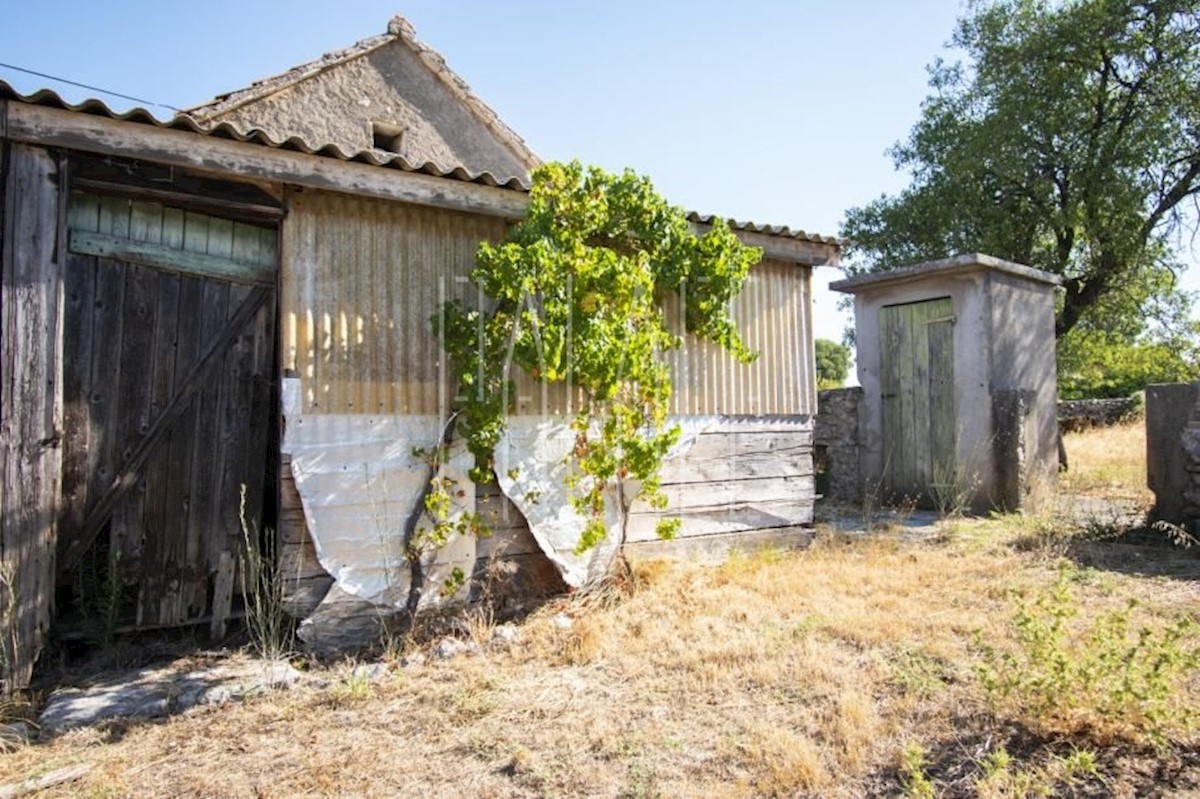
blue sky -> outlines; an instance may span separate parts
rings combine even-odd
[[[908,133],[926,93],[926,66],[942,51],[962,7],[958,0],[744,3],[652,0],[457,2],[450,0],[354,0],[344,3],[207,0],[202,5],[165,2],[68,2],[13,0],[0,33],[0,61],[183,108],[385,30],[388,19],[399,12],[543,159],[578,159],[614,170],[630,167],[649,176],[671,201],[699,211],[835,234],[846,209],[905,186],[905,176],[894,172],[884,150]],[[837,297],[823,287],[837,272],[822,268],[815,293],[817,335],[837,339],[847,320],[836,312]],[[0,68],[0,77],[24,92],[48,85],[74,101],[97,94]],[[131,104],[102,96],[115,108]]]

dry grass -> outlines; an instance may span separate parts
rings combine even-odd
[[[1066,433],[1063,439],[1071,468],[1061,476],[1061,490],[1070,494],[1108,499],[1124,499],[1148,503],[1153,500],[1153,495],[1146,486],[1146,450],[1145,425],[1142,419],[1106,428],[1102,427]]]
[[[96,764],[88,778],[45,795],[175,796],[425,795],[487,797],[689,797],[896,796],[915,782],[905,775],[906,750],[923,752],[923,773],[939,796],[1016,796],[1046,792],[1083,796],[1131,796],[1164,791],[1200,792],[1200,763],[1194,739],[1181,738],[1156,751],[1132,743],[1092,741],[1086,733],[1037,738],[1010,719],[992,718],[975,674],[981,639],[1000,644],[1009,639],[1012,591],[1037,592],[1056,580],[1063,552],[1017,548],[1036,520],[954,520],[953,533],[922,543],[891,534],[855,538],[820,529],[816,543],[806,551],[736,555],[720,566],[642,562],[620,593],[552,603],[520,624],[521,641],[509,645],[484,629],[472,631],[481,653],[394,671],[381,684],[351,685],[342,670],[316,671],[331,683],[271,694],[231,706],[196,709],[162,722],[113,724],[0,754],[0,782],[13,781],[81,761]],[[1100,567],[1067,566],[1084,619],[1137,598],[1134,623],[1154,626],[1200,607],[1200,560],[1159,545],[1108,544],[1128,548]],[[1178,701],[1200,710],[1200,688],[1193,678]],[[1172,560],[1166,573],[1120,566]],[[573,619],[568,628],[555,621],[561,613]]]

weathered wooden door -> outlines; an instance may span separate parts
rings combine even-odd
[[[950,297],[883,307],[880,319],[882,374],[884,459],[883,470],[884,491],[891,498],[911,498],[921,501],[935,500],[954,484],[956,429],[953,394],[953,307]]]
[[[239,520],[240,486],[245,486],[245,516],[256,523],[261,513],[273,403],[276,232],[271,229],[172,208],[158,203],[74,193],[68,210],[69,250],[65,276],[63,500],[60,539],[60,575],[85,585],[88,574],[114,567],[121,577],[131,622],[148,628],[204,619],[215,603],[228,602],[231,565],[242,535]]]

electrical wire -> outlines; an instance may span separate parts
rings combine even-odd
[[[0,67],[71,85],[77,87],[132,101],[140,104],[164,108],[183,114],[184,110],[168,104],[160,103],[139,98],[87,84],[13,65],[0,62]]]

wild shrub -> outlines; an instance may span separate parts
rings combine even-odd
[[[1135,626],[1134,614],[1138,604],[1133,598],[1122,608],[1104,611],[1091,618],[1081,618],[1081,607],[1070,592],[1068,574],[1063,569],[1052,587],[1032,598],[1014,596],[1015,608],[1007,631],[1015,647],[996,646],[977,640],[982,656],[976,671],[993,711],[1045,734],[1089,734],[1101,740],[1119,738],[1162,745],[1190,730],[1195,709],[1186,700],[1185,685],[1200,676],[1200,625],[1185,615],[1162,627]]]

